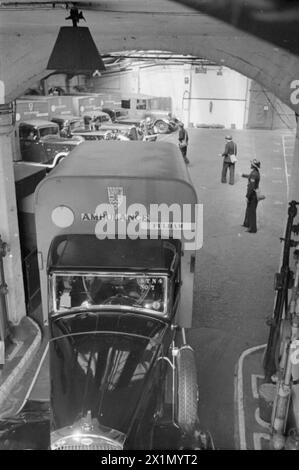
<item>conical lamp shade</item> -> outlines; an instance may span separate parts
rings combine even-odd
[[[47,70],[54,70],[62,72],[88,73],[88,72],[92,73],[97,70],[101,71],[105,70],[105,65],[99,53],[88,28],[86,27],[61,27],[55,44],[47,66]]]

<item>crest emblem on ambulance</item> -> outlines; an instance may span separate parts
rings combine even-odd
[[[108,194],[108,199],[110,204],[113,205],[114,209],[117,210],[120,206],[122,202],[123,198],[123,187],[115,187],[109,186],[108,188],[107,186]]]

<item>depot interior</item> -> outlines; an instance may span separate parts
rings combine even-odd
[[[190,59],[159,51],[127,51],[125,59],[117,57],[107,60],[106,69],[99,77],[54,73],[38,82],[15,100],[15,126],[21,126],[23,135],[18,134],[20,140],[26,132],[25,123],[34,120],[41,120],[47,123],[55,121],[55,116],[70,118],[74,115],[80,116],[105,110],[122,110],[128,118],[132,117],[142,120],[145,116],[164,114],[165,118],[169,113],[184,123],[187,128],[222,129],[237,130],[248,129],[296,129],[295,112],[272,93],[253,80],[232,69],[204,59]],[[33,196],[37,183],[46,175],[46,170],[30,166],[32,162],[38,162],[39,156],[35,157],[18,149],[14,158],[14,169],[20,238],[23,268],[25,267],[27,314],[32,315],[38,304],[39,293],[38,272],[33,277],[33,269],[37,268],[37,252],[34,222]],[[77,97],[79,101],[76,108],[73,103],[73,97]]]
[[[155,0],[150,8],[145,2],[108,2],[101,8],[100,2],[95,2],[97,11],[83,10],[88,26],[104,62],[105,70],[95,70],[88,73],[47,70],[46,65],[60,27],[65,25],[64,5],[49,6],[42,11],[35,1],[21,11],[20,6],[1,6],[0,15],[9,20],[0,24],[1,40],[0,77],[0,229],[1,243],[7,243],[9,250],[0,257],[4,275],[1,281],[8,286],[0,295],[4,300],[0,305],[0,340],[3,346],[0,362],[5,369],[6,357],[11,348],[11,331],[28,315],[43,329],[45,320],[41,307],[36,239],[34,223],[33,195],[38,184],[48,173],[49,169],[35,165],[39,161],[22,156],[21,139],[22,123],[39,122],[53,123],[56,115],[82,117],[87,113],[104,113],[109,123],[112,117],[107,110],[120,112],[129,119],[144,119],[148,116],[159,116],[161,120],[170,116],[184,123],[191,135],[202,129],[210,133],[211,139],[218,132],[232,133],[245,130],[285,131],[295,136],[298,131],[296,85],[299,57],[295,54],[211,16],[190,9],[182,3]],[[297,138],[294,144],[288,201],[299,199],[299,147]],[[177,143],[177,129],[171,135],[161,128],[157,134],[170,137],[170,141]],[[285,220],[279,222],[283,234]],[[277,264],[281,255],[277,251]]]

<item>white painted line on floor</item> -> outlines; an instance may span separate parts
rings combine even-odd
[[[282,167],[273,167],[273,170],[282,170]]]
[[[253,374],[251,375],[251,379],[252,393],[254,398],[257,399],[259,398],[258,389],[258,379],[264,379],[264,376],[262,375],[257,374]]]
[[[25,397],[21,405],[16,414],[18,414],[22,409],[30,395],[35,384],[40,371],[44,361],[49,348],[49,344],[48,342],[45,349],[38,366],[31,383],[28,389]]]
[[[245,420],[244,405],[243,382],[243,363],[245,358],[250,354],[266,347],[266,343],[262,345],[253,347],[246,350],[242,353],[238,361],[237,368],[237,374],[235,382],[235,387],[234,400],[236,401],[236,405],[238,416],[238,434],[240,446],[239,445],[240,450],[246,450],[246,439]]]
[[[285,172],[286,186],[287,200],[289,200],[289,184],[288,171],[286,157],[285,141],[285,137],[287,136],[282,136],[283,154],[284,166]]]
[[[255,450],[262,450],[262,442],[261,444],[262,439],[269,440],[270,440],[270,435],[265,433],[253,433],[254,449]]]
[[[11,353],[7,357],[8,361],[12,360],[17,354],[20,350],[24,343],[23,341],[15,341],[15,347]]]
[[[271,427],[269,423],[263,420],[260,416],[260,411],[258,407],[255,411],[255,414],[254,414],[256,422],[262,427],[266,429],[270,432]]]

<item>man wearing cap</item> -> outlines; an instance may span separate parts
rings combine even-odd
[[[251,160],[251,173],[248,175],[243,173],[242,176],[248,178],[247,192],[246,195],[247,201],[247,205],[245,217],[243,224],[243,226],[247,228],[247,232],[252,233],[257,233],[256,218],[256,211],[258,202],[256,193],[256,189],[258,189],[260,180],[260,173],[259,171],[260,167],[260,163],[257,159]]]
[[[223,157],[224,157],[223,162],[223,166],[222,170],[221,181],[222,183],[226,183],[227,173],[228,168],[229,170],[229,184],[233,185],[234,181],[235,163],[233,163],[230,157],[232,155],[237,155],[237,145],[234,143],[231,135],[229,135],[225,137],[226,143],[224,152],[219,155]]]
[[[188,134],[185,128],[184,129],[184,125],[181,121],[179,124],[179,135],[178,133],[179,147],[180,149],[184,160],[186,164],[189,164],[190,163],[187,157],[187,151],[188,143],[189,139]]]

